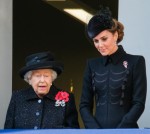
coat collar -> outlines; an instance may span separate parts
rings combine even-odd
[[[49,92],[45,97],[49,98],[50,99],[55,100],[55,98],[56,94],[61,90],[57,89],[54,85],[52,85]]]
[[[109,56],[104,56],[103,59],[103,64],[106,65],[110,62],[114,64],[117,64],[119,61],[123,56],[123,55],[127,54],[126,53],[123,48],[122,45],[119,45],[118,48],[118,50],[113,54]]]
[[[55,100],[55,97],[58,92],[59,92],[59,88],[58,90],[54,85],[52,85],[48,94],[43,97],[45,98],[49,98],[47,99]],[[28,90],[27,95],[26,93],[25,99],[28,100],[39,99],[39,98],[34,91],[34,90],[31,86]]]

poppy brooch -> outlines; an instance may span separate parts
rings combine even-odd
[[[64,107],[66,104],[67,101],[68,103],[69,99],[69,94],[66,92],[60,91],[56,94],[55,98],[56,102],[55,101],[55,106],[60,106]]]
[[[126,69],[128,66],[128,62],[127,61],[123,61],[123,64]]]

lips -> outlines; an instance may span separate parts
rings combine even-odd
[[[47,87],[45,86],[37,86],[40,87]]]
[[[40,90],[45,90],[46,88],[46,86],[38,86]]]

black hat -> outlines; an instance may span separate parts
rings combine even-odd
[[[22,79],[23,77],[24,79],[24,76],[28,71],[40,69],[52,69],[59,75],[61,74],[64,68],[62,63],[54,60],[54,58],[52,54],[53,53],[47,52],[40,52],[42,53],[37,53],[27,56],[25,60],[26,62],[26,66],[23,67],[19,72],[19,73]]]
[[[95,15],[90,19],[86,28],[88,36],[88,37],[92,39],[96,36],[101,32],[104,30],[109,29],[113,26],[113,20],[111,16],[111,12],[108,7],[104,8],[105,7],[101,7],[101,8],[97,14]]]

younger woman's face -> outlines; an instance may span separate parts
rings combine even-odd
[[[118,33],[116,32],[113,34],[107,30],[104,30],[95,37],[93,39],[94,44],[96,48],[101,54],[103,56],[111,55],[112,54],[117,51],[118,47],[117,43],[116,42],[118,37]]]

